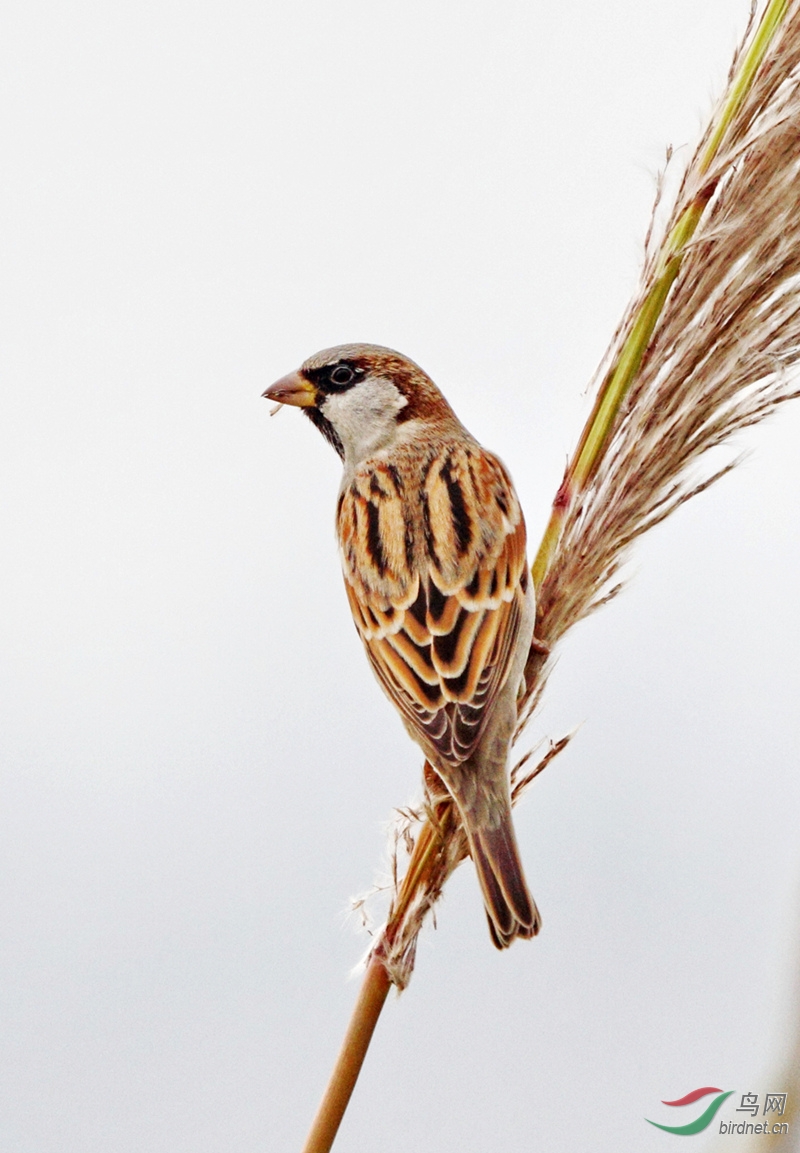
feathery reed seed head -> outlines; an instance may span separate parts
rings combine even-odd
[[[758,28],[752,20],[732,67],[726,91],[685,172],[674,204],[657,243],[655,222],[650,225],[640,285],[598,370],[599,400],[556,499],[538,589],[537,645],[532,649],[526,670],[526,690],[519,703],[518,736],[540,699],[552,662],[549,654],[568,629],[618,593],[622,567],[635,540],[736,465],[735,455],[718,467],[702,470],[703,458],[798,394],[794,375],[800,349],[800,0],[771,0]],[[456,810],[429,763],[425,765],[426,800],[420,811],[408,810],[394,844],[393,873],[399,874],[398,855],[404,845],[409,861],[403,881],[395,884],[387,924],[372,946],[398,990],[406,986],[412,974],[419,931],[449,876],[468,853]],[[524,757],[511,776],[514,803],[540,771],[569,742],[567,736],[550,747],[532,771],[523,774]],[[602,407],[623,366],[629,374],[614,403]],[[659,182],[653,222],[663,188]]]

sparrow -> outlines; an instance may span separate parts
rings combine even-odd
[[[512,821],[508,762],[524,668],[533,638],[536,600],[526,558],[526,524],[510,477],[504,465],[466,430],[436,385],[419,366],[394,350],[369,344],[347,344],[319,352],[264,392],[265,398],[300,408],[342,458],[343,474],[336,507],[336,529],[347,596],[357,629],[376,678],[455,802],[478,877],[494,943],[499,949],[538,933],[541,920],[524,878]]]

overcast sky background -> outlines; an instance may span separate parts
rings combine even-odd
[[[300,1149],[358,989],[349,973],[367,944],[344,917],[349,897],[369,886],[384,858],[384,822],[417,794],[421,758],[372,678],[347,611],[331,527],[339,467],[335,454],[295,411],[270,419],[261,391],[320,347],[360,339],[396,346],[430,371],[469,428],[510,465],[535,542],[587,409],[586,386],[634,286],[657,173],[668,142],[683,150],[702,127],[747,17],[747,0],[421,2],[16,2],[10,6],[2,46],[0,537],[1,974],[0,1145],[5,1153],[237,1153]],[[677,1123],[660,1102],[707,1084],[740,1091],[778,1091],[799,935],[799,410],[787,411],[738,443],[754,452],[738,471],[642,542],[626,594],[571,635],[526,743],[581,726],[572,746],[541,776],[517,814],[523,858],[545,924],[540,938],[499,955],[491,946],[471,865],[452,878],[408,992],[388,1004],[336,1148],[339,1153],[662,1150],[674,1140],[642,1119]]]

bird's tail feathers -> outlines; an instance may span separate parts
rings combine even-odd
[[[507,948],[516,937],[531,938],[538,933],[541,923],[539,912],[529,891],[524,877],[510,817],[494,828],[488,828],[484,825],[471,829],[468,835],[471,853],[484,899],[492,940],[498,949]]]

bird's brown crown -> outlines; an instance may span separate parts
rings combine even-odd
[[[408,402],[397,415],[398,424],[413,419],[432,420],[454,418],[452,409],[430,377],[415,363],[395,350],[377,345],[353,343],[322,350],[307,359],[300,370],[301,375],[313,384],[321,393],[330,395],[353,387],[367,377],[380,377],[391,381]]]

